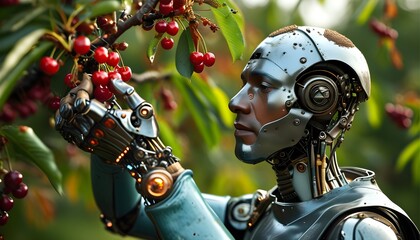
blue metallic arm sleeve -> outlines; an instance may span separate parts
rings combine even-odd
[[[156,204],[146,207],[140,194],[136,191],[134,179],[129,175],[127,171],[120,167],[106,163],[97,156],[92,155],[91,171],[93,191],[96,202],[103,215],[103,219],[108,229],[116,233],[149,239],[154,239],[158,238],[165,239],[172,239],[174,238],[185,239],[196,237],[208,239],[234,239],[224,225],[223,222],[225,218],[227,204],[230,197],[220,197],[206,194],[202,195],[195,183],[192,177],[192,172],[189,170],[184,171],[176,180],[170,195],[164,200]]]

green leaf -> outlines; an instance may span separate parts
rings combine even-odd
[[[80,21],[84,21],[86,19],[94,18],[103,15],[114,12],[114,11],[121,10],[122,8],[120,1],[117,1],[111,0],[109,1],[100,1],[90,5],[86,6],[85,12],[79,17]]]
[[[371,96],[367,102],[367,113],[368,121],[372,127],[376,128],[380,126],[381,124],[380,112],[379,107],[380,104],[378,104],[377,99],[379,99],[375,95],[374,93],[378,91],[372,91],[372,95]],[[376,89],[376,84],[372,83],[372,89]]]
[[[179,77],[175,77],[173,82],[183,97],[183,102],[185,106],[189,111],[192,116],[200,134],[203,137],[205,145],[209,147],[213,147],[220,139],[220,134],[219,127],[217,123],[217,119],[211,110],[208,100],[204,96],[201,91],[197,90],[191,83],[195,81],[199,81],[199,79],[192,79],[192,82],[187,82],[185,78]]]
[[[179,38],[177,47],[176,52],[176,57],[175,62],[177,71],[183,76],[187,78],[191,78],[193,71],[193,67],[189,59],[189,56],[192,51],[194,51],[194,46],[193,41],[191,38],[190,28],[188,26],[181,34]]]
[[[25,157],[25,158],[33,163],[41,169],[43,173],[47,176],[50,182],[57,192],[61,195],[63,192],[61,183],[62,177],[61,173],[55,163],[54,156],[50,149],[42,142],[34,132],[32,128],[24,126],[15,126],[7,125],[0,128],[0,134],[4,136],[9,140],[7,144],[11,144],[13,149],[21,156]]]
[[[240,17],[238,11],[230,7],[226,2],[219,1],[221,6],[217,8],[211,8],[216,20],[219,27],[228,45],[233,61],[241,59],[244,50],[245,44],[244,38],[242,32],[243,27],[243,22],[242,17]]]
[[[368,0],[363,2],[366,2],[360,6],[359,10],[356,10],[357,16],[357,23],[360,24],[364,24],[370,17],[376,6],[378,2],[378,0]]]
[[[152,63],[153,63],[155,59],[155,55],[156,55],[158,49],[158,45],[161,40],[163,36],[163,34],[156,34],[154,38],[150,42],[148,46],[147,52],[147,56],[151,64]]]
[[[420,150],[420,139],[415,139],[407,146],[406,146],[400,154],[397,161],[397,170],[401,171],[409,162],[412,159],[418,158],[418,157]]]
[[[53,46],[53,43],[49,42],[43,42],[34,48],[33,47],[38,40],[46,31],[45,29],[40,29],[33,32],[20,40],[4,59],[3,64],[0,69],[0,110],[8,98],[15,85],[31,64],[39,60],[46,50]]]
[[[43,14],[46,10],[46,8],[42,7],[36,7],[29,11],[25,11],[17,13],[11,18],[6,22],[2,23],[2,28],[0,32],[2,33],[5,32],[14,32],[18,30],[32,22],[34,19]]]

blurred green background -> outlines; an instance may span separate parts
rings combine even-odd
[[[202,77],[224,90],[227,99],[220,99],[228,113],[227,102],[241,86],[240,74],[253,49],[271,32],[281,27],[292,24],[320,26],[334,29],[349,37],[364,54],[370,66],[372,79],[372,96],[368,103],[362,104],[352,129],[346,135],[344,143],[337,152],[340,166],[357,166],[375,170],[380,188],[407,212],[418,226],[420,225],[420,180],[420,162],[413,160],[399,168],[398,159],[405,148],[419,136],[419,129],[414,127],[419,125],[420,59],[420,2],[412,0],[395,0],[399,14],[388,23],[399,32],[396,42],[382,42],[369,26],[370,18],[383,19],[385,1],[376,0],[338,1],[330,0],[280,1],[237,1],[237,4],[245,19],[246,49],[241,60],[233,63],[221,33],[204,33],[208,49],[215,53],[217,58],[215,66],[206,69]],[[50,125],[52,113],[41,106],[35,115],[15,123],[31,126],[54,152],[57,163],[63,175],[64,196],[58,196],[38,169],[28,167],[26,163],[13,163],[15,168],[21,170],[30,189],[28,197],[22,200],[16,200],[8,224],[0,229],[6,239],[20,240],[33,239],[87,240],[96,239],[132,239],[114,235],[105,231],[91,193],[88,155],[67,144]],[[137,87],[146,99],[154,104],[158,110],[158,120],[167,127],[171,128],[177,147],[175,151],[182,159],[183,166],[194,170],[194,178],[202,192],[236,196],[252,192],[259,188],[268,189],[275,185],[275,177],[269,164],[247,165],[237,160],[233,153],[234,143],[232,126],[220,126],[220,139],[214,147],[203,144],[203,139],[197,132],[191,117],[181,112],[183,101],[172,81],[161,83],[146,83]],[[152,65],[147,61],[146,54],[147,45],[153,36],[148,32],[132,28],[121,37],[129,43],[129,51],[122,52],[124,63],[138,73],[150,70],[166,71],[174,74],[173,57],[174,51],[160,52]],[[403,103],[410,106],[414,112],[413,127],[408,129],[399,128],[385,113],[386,103]],[[150,94],[163,86],[172,91],[179,109],[165,112],[156,94]],[[403,64],[401,68],[396,67],[391,51],[393,47],[399,51]]]

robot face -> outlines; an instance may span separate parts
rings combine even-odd
[[[283,117],[288,113],[285,103],[288,93],[283,90],[281,81],[275,80],[262,75],[254,75],[250,76],[244,76],[244,85],[240,91],[234,96],[230,102],[229,107],[231,111],[237,114],[237,117],[234,125],[236,129],[235,134],[237,141],[247,145],[251,145],[255,143],[259,135],[261,128],[266,124]]]

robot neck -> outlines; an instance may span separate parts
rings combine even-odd
[[[296,202],[305,201],[319,197],[335,188],[340,187],[348,183],[346,179],[338,166],[335,152],[327,156],[326,152],[322,153],[325,150],[315,151],[318,147],[311,143],[307,150],[303,147],[294,147],[280,152],[273,158],[269,161],[272,165],[272,167],[275,172],[277,179],[277,183],[278,189],[277,193],[278,201],[287,202]]]

